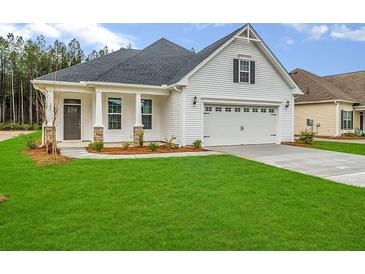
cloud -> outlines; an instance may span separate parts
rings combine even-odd
[[[294,44],[294,40],[289,37],[286,37],[285,40],[285,44],[288,45],[293,45]]]
[[[307,35],[307,39],[313,40],[317,40],[322,38],[329,30],[328,26],[324,24],[319,25],[307,24],[300,24],[297,23],[293,24],[284,24],[294,29],[299,32],[303,33]]]
[[[215,27],[222,27],[228,25],[228,23],[193,23],[186,26],[184,28],[185,31],[190,31],[194,29],[198,30],[202,30],[212,26]]]
[[[361,26],[360,28],[356,29],[351,29],[345,25],[343,24],[341,25],[335,25],[332,31],[331,30],[330,36],[335,39],[346,39],[356,41],[365,41],[365,26]]]
[[[70,40],[75,37],[83,46],[103,47],[107,45],[111,49],[115,50],[126,46],[130,43],[134,46],[135,37],[114,32],[99,24],[77,24],[65,23],[59,24],[33,23],[31,24],[0,24],[0,35],[5,36],[10,32],[17,36],[22,36],[25,40],[38,35],[42,35],[49,39],[55,39]]]

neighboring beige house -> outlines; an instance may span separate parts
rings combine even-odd
[[[364,126],[365,98],[365,71],[356,72],[333,75],[321,77],[302,69],[294,69],[290,74],[304,94],[295,98],[295,134],[299,134],[300,130],[311,129],[318,135],[323,136],[339,136],[344,133],[353,132],[357,128],[363,130]]]

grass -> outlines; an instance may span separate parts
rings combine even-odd
[[[353,143],[336,142],[326,141],[315,141],[310,145],[308,147],[319,149],[334,151],[348,153],[352,154],[365,155],[365,144]]]
[[[365,189],[340,184],[231,156],[223,155],[195,157],[118,160],[75,160],[61,165],[37,166],[25,155],[18,152],[25,147],[22,137],[0,142],[0,193],[8,196],[10,201],[0,204],[0,250],[7,250],[365,250]]]

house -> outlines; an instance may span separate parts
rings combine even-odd
[[[353,132],[357,128],[363,130],[364,126],[365,96],[365,71],[355,72],[326,76],[322,77],[301,69],[294,69],[290,74],[304,94],[296,98],[295,103],[295,133],[298,134],[301,130],[308,129],[313,130],[317,135],[324,136],[339,136],[345,133]]]
[[[210,45],[199,52],[195,53],[163,38],[141,50],[131,49],[121,49],[106,56],[37,78],[32,81],[35,88],[46,94],[48,108],[47,121],[52,121],[53,111],[49,111],[54,105],[59,106],[54,129],[49,122],[46,128],[46,133],[56,130],[57,142],[102,140],[106,142],[138,141],[139,133],[144,132],[144,141],[163,141],[167,138],[176,137],[176,143],[183,146],[192,144],[196,139],[202,140],[204,146],[275,143],[294,140],[294,96],[302,93],[297,85],[250,24],[247,24]]]

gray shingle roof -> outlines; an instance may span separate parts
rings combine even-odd
[[[53,80],[69,82],[92,81],[96,81],[100,74],[118,65],[129,58],[138,54],[139,50],[133,49],[120,49],[120,50],[113,52],[109,54],[87,62],[82,63],[60,70],[56,72],[47,74],[43,76],[36,78],[36,80]]]
[[[356,98],[347,92],[341,87],[328,80],[326,77],[321,77],[302,69],[294,69],[290,74],[291,76],[303,92],[304,94],[296,98],[296,102],[326,101],[327,100],[338,100],[357,101]]]
[[[122,49],[89,62],[82,63],[59,71],[55,73],[51,73],[38,78],[35,80],[53,80],[71,82],[90,81],[120,83],[152,85],[160,86],[164,84],[168,85],[176,83],[191,71],[244,27],[243,26],[197,53],[194,53],[164,38],[161,39],[141,50]]]

